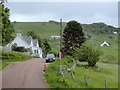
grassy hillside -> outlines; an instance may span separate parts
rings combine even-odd
[[[91,43],[95,45],[100,48],[103,52],[105,54],[101,57],[101,61],[110,63],[117,63],[118,59],[118,36],[113,34],[113,31],[118,31],[119,29],[105,24],[103,23],[94,23],[92,24],[82,24],[83,28],[83,32],[84,30],[85,34],[87,34],[91,36],[91,39],[86,42]],[[60,24],[55,22],[14,22],[13,24],[16,31],[17,32],[19,31],[20,32],[24,34],[25,34],[29,31],[33,30],[36,33],[42,38],[44,38],[48,39],[52,36],[55,35],[59,35],[60,33]],[[59,42],[60,44],[59,40],[55,40],[57,41],[50,41],[50,44],[53,50],[53,51],[57,53],[59,50]],[[110,45],[110,47],[100,47],[100,44],[104,42],[102,41],[107,41]],[[62,29],[64,30],[64,29],[66,25],[66,24],[64,21]],[[113,61],[114,59],[114,62]]]
[[[49,36],[55,35],[59,35],[60,33],[60,24],[59,23],[55,23],[41,22],[23,22],[25,23],[21,22],[17,22],[19,23],[13,23],[14,26],[16,31],[22,32],[24,34],[28,33],[27,32],[32,30],[33,31],[38,34],[41,38],[46,38],[47,39],[51,37]],[[63,24],[63,28],[64,28],[66,24],[64,22]]]
[[[70,68],[72,67],[72,63],[70,63],[69,59],[67,60],[68,59],[64,59],[62,60],[57,60],[52,64],[50,64],[46,71],[45,76],[46,80],[50,87],[55,88],[105,88],[105,79],[107,82],[107,88],[117,88],[118,86],[118,66],[115,64],[107,64],[98,62],[97,65],[97,67],[89,68],[88,69],[85,65],[87,64],[81,62],[77,64],[75,68],[72,70],[74,74],[74,80],[72,77],[70,71],[67,75],[66,70],[66,66],[64,65],[66,65]],[[62,77],[59,73],[59,68],[61,63],[63,66],[62,71],[63,69],[64,77]],[[84,78],[85,78],[86,76],[87,86],[86,83]],[[69,64],[68,62],[69,60]]]

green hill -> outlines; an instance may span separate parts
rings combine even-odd
[[[13,24],[15,28],[15,30],[21,32],[25,34],[29,31],[33,30],[35,32],[43,38],[48,38],[53,35],[59,35],[60,33],[60,25],[58,21],[58,23],[56,22],[14,22]],[[119,29],[109,25],[107,25],[103,23],[95,23],[91,24],[82,24],[84,31],[89,33],[98,34],[112,34],[113,31],[118,31]],[[64,29],[66,25],[66,23],[64,22],[61,24],[63,25],[62,29],[64,30]]]
[[[89,44],[89,42],[95,45],[101,49],[104,53],[104,54],[101,58],[102,61],[106,62],[113,63],[113,58],[115,64],[118,60],[118,36],[113,34],[114,31],[119,31],[120,29],[114,27],[109,25],[107,25],[103,23],[94,23],[92,24],[82,24],[83,29],[86,35],[87,35],[91,37],[88,41]],[[42,38],[50,39],[51,36],[55,35],[59,35],[60,33],[60,23],[58,22],[52,21],[48,21],[50,22],[13,22],[14,27],[16,32],[21,32],[22,34],[26,34],[27,32],[32,30],[33,31],[36,33]],[[57,41],[50,41],[51,46],[54,52],[58,52],[59,50],[59,40],[55,40]],[[104,42],[102,41],[106,41],[111,45],[108,47],[100,47],[100,44]],[[61,25],[63,25],[62,29],[64,30],[64,29],[66,25],[66,24],[64,21],[63,24]]]
[[[58,23],[44,22],[15,22],[17,23],[14,22],[13,24],[15,28],[15,30],[23,33],[24,34],[28,33],[27,32],[32,30],[33,31],[38,34],[41,38],[47,38],[47,39],[51,37],[49,36],[55,35],[59,35],[60,33],[60,24]],[[66,23],[63,23],[63,29],[65,27]]]

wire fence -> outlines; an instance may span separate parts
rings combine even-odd
[[[71,78],[73,81],[75,78],[75,74],[74,76],[73,70],[76,66],[76,64],[74,60],[72,67],[70,68],[69,69],[67,65],[64,65],[60,64],[59,73],[62,77],[64,77],[68,75],[70,72]],[[84,80],[85,86],[89,86],[89,81],[87,76],[85,74],[83,80]],[[105,90],[108,90],[108,83],[106,79],[104,82],[104,86]]]

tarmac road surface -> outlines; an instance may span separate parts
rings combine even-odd
[[[11,65],[10,65],[5,69],[2,71],[2,88],[48,88],[48,86],[45,80],[44,79],[44,75],[43,68],[45,61],[44,63],[44,59],[38,58],[34,58],[36,59],[28,60],[23,62],[17,63],[11,63]]]

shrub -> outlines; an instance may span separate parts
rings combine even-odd
[[[32,58],[31,56],[28,56],[24,54],[16,52],[2,52],[2,60],[17,60],[15,61],[20,60],[26,60]]]
[[[62,88],[60,87],[66,88],[71,87],[72,88],[76,88],[80,86],[74,82],[74,81],[69,78],[66,78],[65,71],[64,73],[66,66],[65,65],[67,65],[69,69],[70,68],[72,67],[73,59],[69,56],[67,56],[61,60],[57,58],[56,61],[49,65],[47,69],[45,75],[45,79],[46,77],[47,82],[50,86],[50,87],[54,88],[52,87],[57,88]],[[59,73],[60,64],[64,65],[62,66],[62,67],[65,77],[62,77]],[[67,77],[71,77],[71,76],[69,73]]]
[[[102,54],[101,51],[100,51],[92,45],[87,45],[83,44],[80,49],[78,49],[76,54],[75,55],[76,59],[80,61],[83,61],[88,62],[88,66],[90,67],[94,67],[98,61],[101,54]]]
[[[27,52],[27,50],[23,47],[15,47],[11,50],[15,51],[22,52]]]

